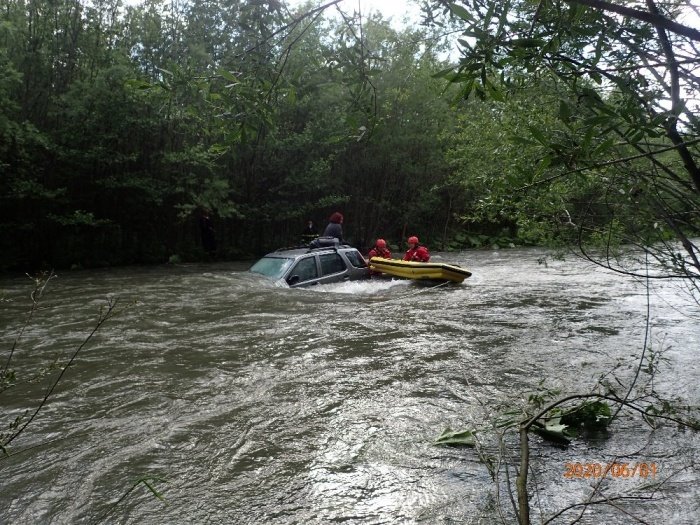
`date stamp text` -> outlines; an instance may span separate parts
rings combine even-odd
[[[574,479],[579,478],[583,479],[608,477],[613,478],[655,478],[657,473],[657,467],[656,463],[584,463],[577,462],[575,463],[565,463],[565,470],[563,474],[564,478]]]

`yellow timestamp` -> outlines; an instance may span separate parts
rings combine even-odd
[[[632,478],[636,477],[643,478],[655,478],[657,474],[657,463],[619,463],[615,462],[611,463],[577,463],[565,463],[565,470],[563,474],[564,478],[574,479],[575,478],[601,478],[605,477],[620,478]]]

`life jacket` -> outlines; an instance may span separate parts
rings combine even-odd
[[[368,259],[371,259],[373,257],[380,257],[388,259],[391,259],[391,252],[386,248],[379,248],[375,246],[369,251],[368,255]]]
[[[416,246],[418,247],[407,250],[403,259],[403,260],[408,261],[428,262],[430,258],[430,255],[426,247],[422,246]]]

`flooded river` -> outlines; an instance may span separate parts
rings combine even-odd
[[[445,429],[479,428],[481,451],[497,459],[495,422],[500,413],[521,407],[538,387],[562,390],[562,394],[588,392],[602,379],[623,395],[646,344],[658,367],[652,386],[662,397],[700,406],[700,308],[670,282],[651,282],[648,297],[646,283],[606,272],[575,258],[539,264],[544,251],[518,249],[438,254],[433,258],[467,266],[474,276],[460,285],[432,287],[404,281],[377,280],[290,290],[275,287],[246,272],[243,264],[188,265],[65,272],[51,281],[14,354],[12,364],[21,382],[55,361],[62,367],[90,332],[107,297],[119,298],[119,315],[109,320],[82,350],[36,418],[7,450],[11,455],[0,460],[0,523],[394,524],[514,523],[504,464],[517,465],[516,440],[507,437],[497,484],[473,448],[436,447],[432,442]],[[648,523],[697,524],[700,520],[700,436],[670,423],[653,430],[636,413],[623,411],[607,436],[577,440],[564,450],[532,437],[532,523],[544,522],[566,507],[586,501],[599,480],[565,478],[566,463],[653,463],[656,475],[603,479],[594,499],[610,501],[560,514],[551,523]],[[29,278],[0,279],[0,352],[4,364],[29,308]],[[53,369],[37,380],[0,393],[4,429],[19,415],[36,407],[60,369]],[[146,480],[164,499],[158,499],[141,480]]]

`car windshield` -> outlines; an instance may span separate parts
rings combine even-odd
[[[293,259],[281,257],[264,257],[256,262],[250,269],[251,272],[257,273],[275,279],[281,278],[285,272],[293,262]]]
[[[364,259],[357,250],[352,250],[344,253],[353,266],[359,268],[363,268],[367,267],[366,261]]]

